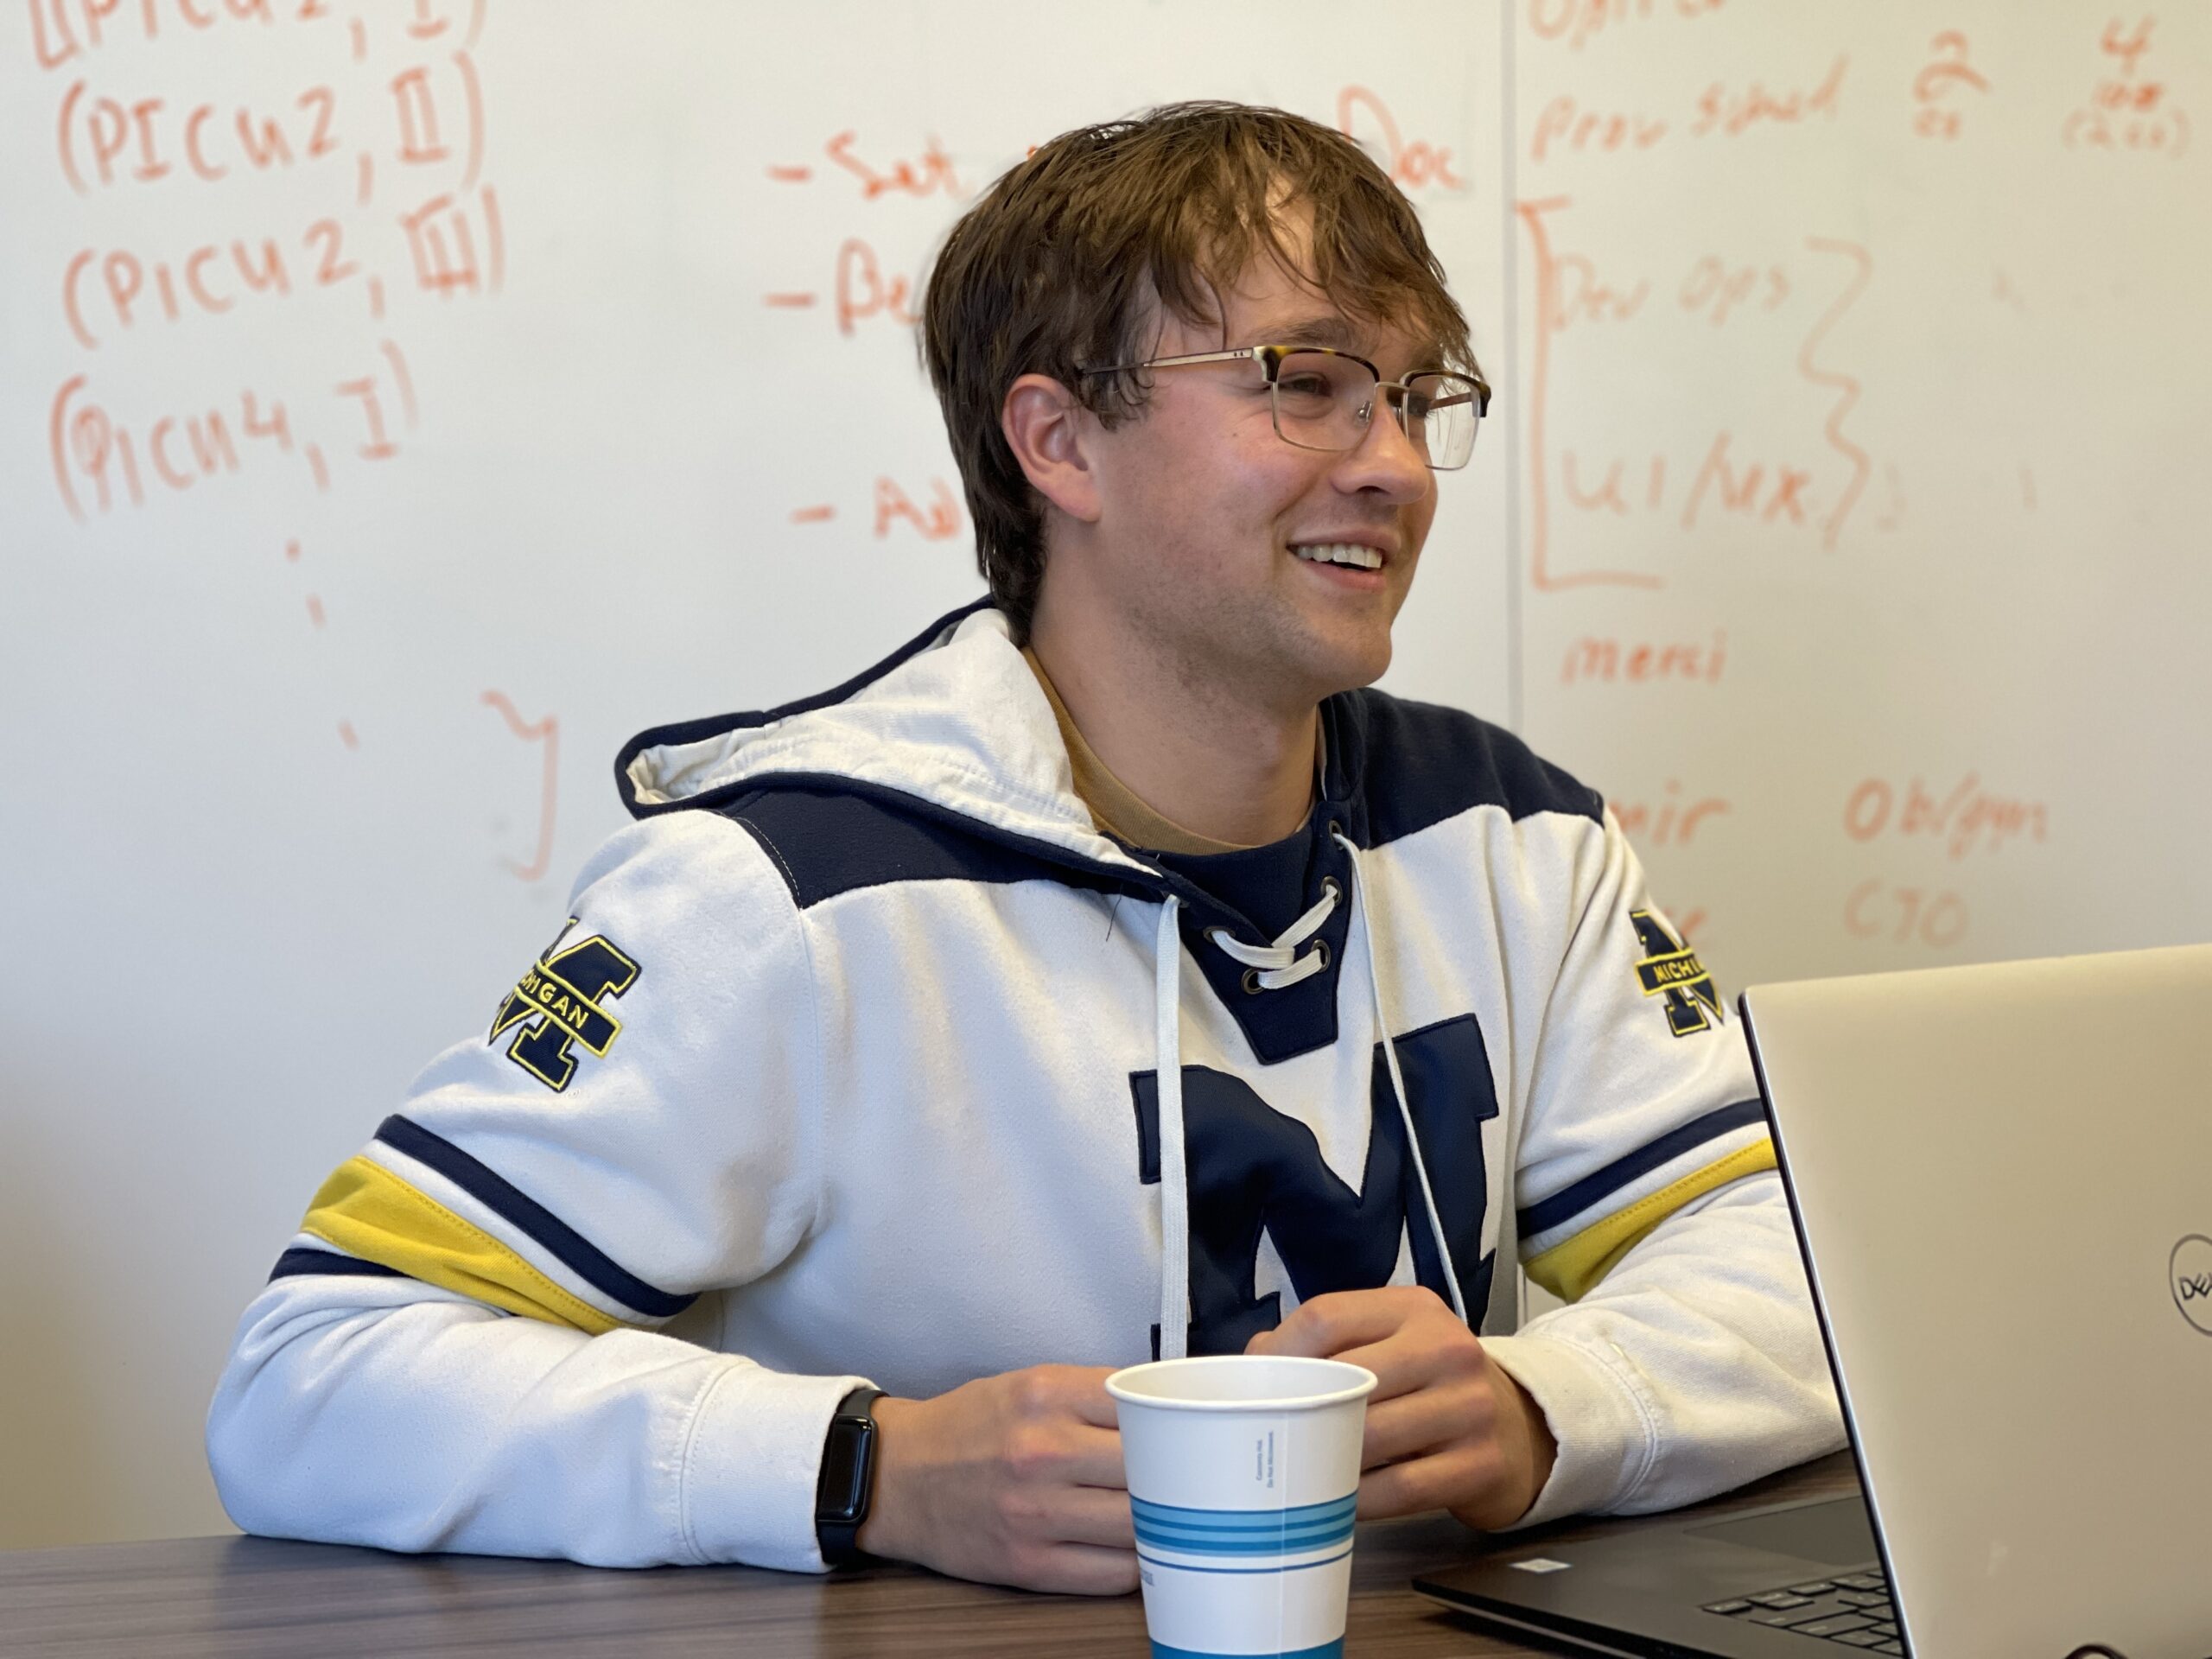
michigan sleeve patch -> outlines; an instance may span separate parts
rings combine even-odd
[[[494,1043],[506,1032],[520,1027],[506,1048],[509,1058],[557,1093],[567,1087],[578,1068],[577,1047],[603,1058],[621,1032],[621,1023],[604,1005],[629,989],[641,974],[639,963],[597,933],[574,944],[563,944],[579,918],[571,917],[561,932],[502,1001],[486,1039]]]
[[[1671,1034],[1679,1038],[1707,1030],[1722,1021],[1722,1006],[1716,987],[1695,953],[1651,911],[1636,911],[1630,916],[1644,954],[1635,965],[1645,997],[1661,997]]]

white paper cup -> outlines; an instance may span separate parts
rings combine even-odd
[[[1140,1557],[1143,1598],[1154,1659],[1212,1659],[1213,1656],[1282,1656],[1282,1659],[1342,1659],[1366,1398],[1377,1384],[1371,1371],[1339,1361],[1290,1357],[1225,1356],[1155,1362],[1116,1371],[1105,1384],[1116,1402]]]

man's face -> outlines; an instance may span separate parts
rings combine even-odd
[[[1098,438],[1094,450],[1101,510],[1091,553],[1099,560],[1094,584],[1192,690],[1217,686],[1285,709],[1374,682],[1389,664],[1391,624],[1406,598],[1435,508],[1437,480],[1381,404],[1357,449],[1331,454],[1294,447],[1276,435],[1263,378],[1256,363],[1226,362],[1157,370],[1144,412]],[[1334,346],[1369,359],[1390,380],[1433,363],[1433,349],[1402,330],[1358,322],[1262,256],[1224,290],[1219,326],[1191,325],[1168,313],[1152,357],[1269,344]],[[1300,556],[1301,551],[1347,542],[1376,550],[1383,562],[1373,570]]]

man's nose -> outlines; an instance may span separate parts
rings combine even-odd
[[[1343,454],[1337,473],[1340,486],[1348,489],[1376,488],[1394,500],[1408,502],[1419,499],[1430,489],[1433,475],[1425,457],[1404,429],[1399,412],[1389,405],[1387,394],[1378,386],[1370,418],[1358,444]]]

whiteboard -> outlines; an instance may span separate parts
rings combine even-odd
[[[2212,878],[2198,853],[2212,824],[2212,749],[2201,719],[2212,676],[2196,642],[2212,608],[2201,465],[2212,329],[2199,278],[2212,222],[2204,140],[2212,131],[2212,9],[2127,14],[2075,4],[1764,5],[1529,4],[1516,43],[1511,198],[1522,230],[1514,319],[1522,592],[1519,706],[1524,734],[1624,808],[1658,887],[1728,982],[2175,943],[2212,932]]]
[[[561,921],[570,876],[620,817],[607,769],[620,741],[649,723],[775,702],[836,682],[978,590],[958,484],[908,326],[920,273],[964,202],[1031,145],[1072,125],[1183,96],[1273,102],[1342,126],[1374,148],[1420,207],[1500,396],[1471,468],[1450,480],[1386,685],[1514,726],[1619,804],[1665,901],[1726,982],[2212,937],[2202,620],[2212,613],[2199,477],[2212,344],[2202,296],[2212,18],[2202,7],[2120,17],[2083,3],[1524,0],[1522,3],[638,5],[491,0],[22,0],[0,23],[0,842],[16,963],[0,1023],[0,1236],[22,1342],[0,1363],[0,1400],[45,1429],[0,1505],[0,1546],[219,1528],[198,1424],[232,1322],[323,1174],[357,1146],[432,1052],[472,1033]]]

